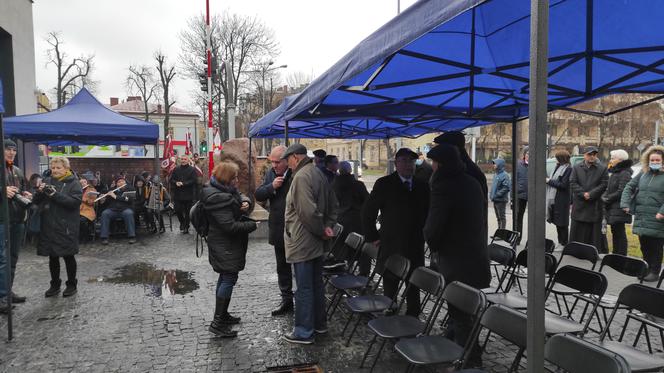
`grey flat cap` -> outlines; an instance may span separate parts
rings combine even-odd
[[[281,159],[287,159],[290,155],[297,154],[307,154],[307,150],[305,146],[301,144],[296,143],[288,147],[287,149],[282,156]]]

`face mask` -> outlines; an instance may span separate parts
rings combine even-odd
[[[417,159],[416,161],[416,165],[419,166],[423,164],[423,160],[421,159]]]
[[[649,166],[652,171],[657,171],[661,170],[662,166],[662,164],[650,163]]]

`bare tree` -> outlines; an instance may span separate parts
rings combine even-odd
[[[169,130],[170,108],[176,103],[170,99],[169,92],[172,82],[176,74],[174,65],[169,67],[166,61],[166,56],[161,51],[157,51],[154,56],[157,63],[156,67],[159,75],[161,86],[161,91],[163,95],[164,115],[164,140]]]
[[[298,93],[302,91],[313,81],[314,77],[314,73],[305,73],[301,71],[297,71],[288,75],[286,79],[286,84],[289,86],[291,94]]]
[[[82,87],[87,87],[94,86],[96,82],[90,79],[90,75],[94,68],[93,60],[95,55],[82,56],[69,60],[67,53],[62,49],[63,41],[59,32],[49,32],[46,38],[47,43],[51,46],[47,51],[47,57],[48,61],[46,65],[53,64],[57,70],[57,81],[55,89],[57,109],[65,104],[67,94],[72,95],[76,93]]]
[[[130,94],[138,94],[142,98],[144,109],[144,120],[149,122],[149,115],[151,114],[149,110],[149,103],[159,90],[159,85],[154,76],[152,69],[148,66],[144,65],[138,66],[133,65],[128,68],[129,72],[125,83]]]
[[[214,58],[223,62],[226,69],[230,69],[230,74],[219,74],[219,83],[213,86],[213,99],[219,109],[223,103],[224,110],[223,117],[218,118],[218,125],[221,130],[222,140],[227,138],[226,126],[222,126],[222,121],[226,121],[226,114],[229,103],[228,97],[231,97],[234,105],[238,105],[240,95],[249,88],[247,83],[259,68],[260,64],[273,58],[278,54],[278,46],[274,36],[274,32],[261,21],[255,17],[242,16],[228,12],[224,12],[223,16],[215,15],[211,20],[211,50]],[[199,75],[203,73],[206,59],[206,28],[204,16],[197,16],[189,20],[187,29],[180,31],[181,50],[180,61],[183,71],[191,78],[198,79]],[[233,79],[233,92],[228,92],[227,75]]]

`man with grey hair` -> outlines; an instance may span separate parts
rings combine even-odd
[[[284,242],[284,218],[286,199],[290,184],[292,174],[289,170],[287,161],[281,158],[286,150],[286,146],[280,145],[273,148],[268,158],[272,167],[267,171],[262,185],[255,190],[255,199],[260,202],[265,202],[269,201],[269,216],[268,221],[269,233],[268,242],[274,246],[275,255],[277,266],[277,275],[278,283],[281,294],[281,301],[277,308],[272,311],[272,316],[276,316],[285,314],[293,311],[292,271],[291,264],[286,262]]]
[[[328,241],[334,237],[333,229],[337,219],[337,200],[323,173],[318,170],[307,155],[307,148],[300,144],[292,144],[282,156],[294,174],[286,199],[285,216],[285,248],[286,260],[294,266],[297,289],[295,297],[295,317],[293,333],[282,336],[287,342],[302,344],[313,344],[314,335],[327,333],[324,288],[322,276],[324,252]]]

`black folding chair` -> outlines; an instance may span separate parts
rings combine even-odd
[[[372,372],[387,341],[394,340],[428,334],[433,326],[434,321],[442,308],[443,294],[445,283],[443,276],[439,273],[425,267],[419,267],[414,270],[409,279],[409,283],[397,309],[397,313],[403,306],[407,297],[406,295],[411,288],[415,288],[424,294],[427,301],[422,303],[422,311],[430,304],[431,306],[429,314],[424,321],[409,315],[395,315],[377,318],[369,321],[368,327],[374,334],[374,335],[363,357],[360,368],[362,368],[366,359],[379,336],[382,340],[371,367]]]
[[[591,372],[614,373],[629,373],[632,371],[624,357],[602,347],[588,341],[569,335],[555,335],[548,340],[545,346],[545,359],[551,363],[570,373],[587,373]]]
[[[642,284],[643,278],[648,272],[648,264],[642,259],[615,254],[606,254],[602,259],[599,270],[601,273],[605,267],[609,267],[626,276],[637,278]],[[607,309],[612,309],[615,305],[618,297],[613,295],[605,294],[599,302],[598,308],[602,310],[603,318],[605,324],[608,322]],[[576,299],[571,309],[572,313],[575,308],[579,300],[586,301],[586,309],[589,302],[593,301],[592,296],[585,294],[573,294]],[[596,316],[600,327],[602,327],[602,322],[597,312],[590,317]],[[610,331],[608,335],[611,340]],[[602,330],[597,331],[598,335]],[[584,315],[586,310],[584,308]]]
[[[512,231],[505,229],[497,229],[494,233],[494,235],[490,237],[490,241],[488,247],[490,255],[492,251],[492,246],[504,247],[506,246],[512,249],[516,253],[517,244],[520,236],[520,232]],[[490,258],[490,266],[493,268],[496,275],[496,278],[500,278],[501,276],[498,271],[498,266],[503,266],[503,271],[507,269],[501,263],[497,262],[492,258]]]
[[[508,372],[512,372],[517,370],[520,361],[526,348],[527,318],[526,314],[504,306],[498,305],[491,305],[484,313],[481,320],[481,325],[491,333],[495,333],[518,347],[518,352]]]
[[[330,300],[327,311],[328,319],[331,318],[343,298],[344,295],[350,295],[349,291],[367,289],[370,277],[372,280],[375,276],[376,263],[379,252],[379,247],[377,247],[371,243],[365,242],[362,247],[362,251],[361,255],[366,256],[371,262],[373,270],[369,277],[357,275],[353,274],[353,270],[348,274],[344,274],[333,277],[330,279],[329,284],[336,290]]]
[[[372,314],[394,309],[397,304],[397,298],[399,293],[407,280],[410,269],[410,261],[397,253],[387,258],[379,278],[371,292],[375,292],[379,285],[386,275],[395,277],[398,281],[396,292],[392,298],[384,295],[374,294],[359,295],[354,297],[346,298],[346,305],[350,313],[347,321],[342,331],[342,336],[350,324],[355,314],[359,315],[357,320],[350,333],[346,342],[346,346],[348,346],[363,316],[371,316]],[[370,280],[373,279],[373,275]]]
[[[590,269],[594,270],[599,259],[599,255],[597,250],[594,246],[574,241],[567,244],[563,249],[559,264],[562,263],[565,257],[573,257],[579,260],[586,261],[592,265]],[[558,310],[558,315],[562,315],[563,313],[560,303],[559,295],[563,300],[568,315],[571,311],[571,309],[567,301],[567,297],[579,293],[579,292],[569,288],[560,284],[556,284],[551,290],[554,296]]]
[[[587,301],[590,308],[590,317],[584,322],[584,315],[583,314],[578,322],[573,320],[571,309],[566,317],[553,314],[545,314],[545,331],[547,335],[569,333],[583,336],[588,329],[593,315],[596,311],[600,301],[606,290],[608,283],[606,276],[598,272],[578,267],[567,265],[557,270],[552,284],[549,289],[547,297],[551,294],[552,290],[558,285],[564,286],[580,294],[591,295]]]
[[[471,331],[465,346],[461,347],[452,340],[442,335],[429,335],[412,338],[403,339],[395,344],[396,351],[410,363],[406,372],[412,371],[416,366],[438,364],[463,368],[470,353],[476,342],[479,332],[480,316],[486,305],[485,295],[481,291],[456,281],[447,286],[444,292],[443,297],[448,305],[456,308],[461,312],[471,315],[473,321]]]
[[[633,372],[659,372],[664,371],[664,358],[652,354],[652,348],[647,329],[648,325],[659,329],[664,344],[664,337],[662,333],[663,325],[653,321],[655,318],[664,319],[664,290],[659,289],[640,284],[632,284],[627,286],[620,292],[618,299],[609,319],[608,323],[600,337],[600,345],[609,350],[624,357]],[[612,323],[618,310],[624,306],[629,310],[620,335],[617,341],[605,341]],[[633,345],[621,343],[631,319],[641,323],[641,324]],[[636,347],[643,331],[645,331],[649,353],[637,349]]]
[[[488,246],[488,251],[491,265],[494,269],[498,283],[496,288],[483,289],[485,294],[492,293],[497,293],[505,290],[503,286],[504,281],[512,272],[516,255],[516,252],[513,248],[500,245],[496,243],[493,243]],[[502,274],[499,274],[498,270],[498,266],[502,266]]]
[[[663,268],[660,274],[660,276],[657,286],[657,288],[661,288],[661,286],[664,280],[664,268]]]
[[[524,270],[526,266],[521,266],[521,269],[517,266],[515,269],[515,280],[519,290],[520,294],[524,295],[522,287],[520,280],[523,279],[527,279],[527,271]],[[555,248],[555,242],[549,239],[545,239],[545,253],[552,254]],[[524,250],[528,250],[529,246],[529,242],[527,240]]]
[[[364,237],[356,232],[352,232],[347,235],[343,245],[334,245],[324,259],[327,260],[334,258],[340,258],[351,257],[351,260],[355,260],[357,257],[364,241]],[[322,273],[325,285],[328,283],[331,277],[337,276],[350,273],[355,268],[351,263],[351,268],[346,264],[340,267],[330,268],[324,268]]]

